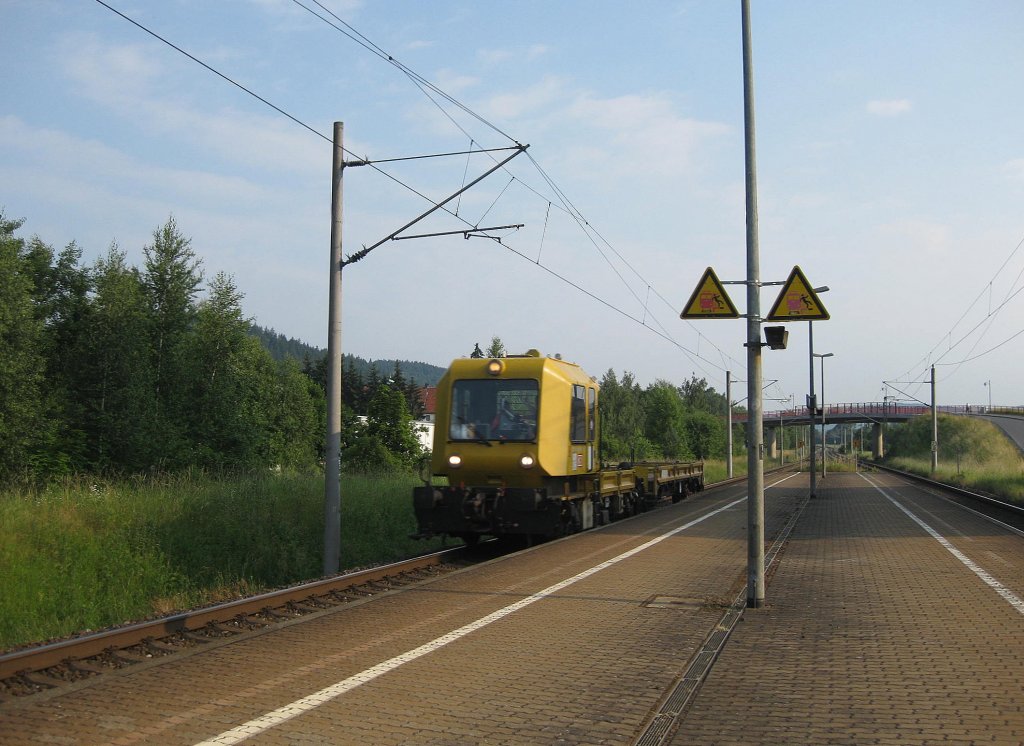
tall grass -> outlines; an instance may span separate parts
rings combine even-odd
[[[724,458],[719,459],[705,459],[704,464],[704,470],[705,484],[709,486],[713,484],[724,480],[728,478],[727,464]],[[745,455],[741,456],[734,456],[733,461],[733,477],[745,475],[747,470],[747,464]]]
[[[220,480],[196,473],[116,483],[80,479],[69,480],[37,493],[4,494],[0,499],[0,648],[107,626],[320,576],[322,563],[324,486],[322,476],[276,475]],[[417,479],[410,476],[369,477],[345,476],[342,485],[342,566],[349,569],[393,561],[436,548],[440,542],[420,543],[407,537],[416,529],[410,493]]]
[[[931,478],[944,483],[978,491],[1020,504],[1024,504],[1024,461],[1018,456],[1015,461],[995,462],[964,458],[959,465],[955,463],[941,462],[933,475],[930,458],[894,457],[885,462],[892,467]]]
[[[937,470],[932,474],[930,452],[921,442],[926,439],[930,445],[930,422],[921,423],[913,421],[904,426],[908,431],[905,437],[893,440],[900,448],[894,448],[885,463],[895,468],[929,477],[942,482],[987,493],[1018,503],[1024,503],[1024,461],[1016,447],[999,428],[984,420],[940,415],[938,419],[939,429],[939,461]],[[926,433],[924,438],[914,431],[914,426]]]

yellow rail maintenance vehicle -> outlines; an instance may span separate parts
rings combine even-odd
[[[530,351],[524,355],[490,359],[455,359],[438,384],[431,473],[448,479],[448,486],[426,485],[414,488],[414,504],[419,536],[451,535],[473,545],[483,535],[547,538],[573,533],[633,514],[670,495],[675,501],[704,487],[702,462],[641,462],[604,468],[598,463],[599,415],[599,386],[576,364]]]

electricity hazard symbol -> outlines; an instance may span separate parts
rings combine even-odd
[[[708,267],[680,315],[682,319],[703,318],[738,318],[740,314],[724,289],[720,281],[712,268]]]
[[[766,318],[769,321],[818,320],[828,320],[830,316],[799,267],[795,266]]]

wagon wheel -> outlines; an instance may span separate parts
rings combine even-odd
[[[474,533],[461,533],[454,535],[463,541],[468,548],[474,548],[480,543],[480,534]]]

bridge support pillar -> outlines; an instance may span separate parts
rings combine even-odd
[[[778,458],[778,428],[767,428],[766,430],[768,438],[768,458],[773,459]]]
[[[883,429],[882,424],[877,422],[873,424],[872,431],[872,454],[875,459],[879,459],[884,457],[884,446]]]

